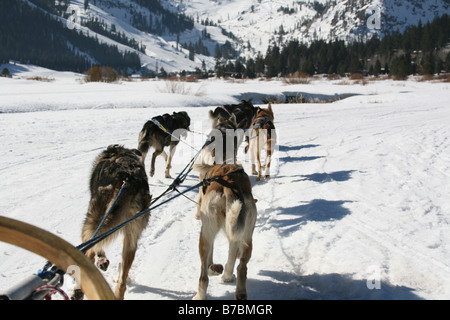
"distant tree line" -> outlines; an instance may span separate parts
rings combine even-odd
[[[141,67],[139,55],[133,52],[127,52],[123,53],[118,50],[117,46],[100,43],[96,37],[89,36],[76,30],[71,30],[58,21],[54,17],[19,0],[0,0],[0,62],[7,63],[10,59],[25,63],[33,64],[57,70],[68,70],[78,72],[84,72],[95,64],[107,65],[117,70],[133,69],[137,71]],[[44,7],[54,8],[55,0],[31,0],[36,4]]]
[[[187,29],[191,30],[194,26],[194,19],[183,14],[179,13],[174,13],[164,8],[158,0],[131,0],[141,6],[148,9],[151,15],[147,15],[137,10],[133,10],[130,3],[130,8],[132,11],[132,25],[140,30],[149,32],[149,33],[161,35],[166,32],[173,34],[181,33]]]
[[[145,45],[139,42],[132,38],[132,39],[128,38],[125,34],[117,30],[115,24],[112,24],[110,28],[104,21],[99,19],[98,17],[94,17],[82,23],[84,27],[85,26],[91,30],[97,33],[105,36],[119,43],[123,44],[139,51],[145,54]]]
[[[217,59],[216,72],[218,76],[227,75],[253,78],[259,76],[273,77],[284,76],[300,72],[312,75],[317,73],[322,74],[337,74],[342,75],[356,73],[376,75],[383,73],[403,78],[411,74],[433,74],[443,71],[450,72],[450,53],[445,54],[444,48],[450,43],[450,16],[446,14],[424,25],[420,23],[416,26],[411,27],[402,33],[395,31],[379,39],[376,35],[366,42],[355,41],[350,43],[338,40],[329,42],[318,40],[307,45],[296,40],[292,40],[281,46],[274,43],[267,49],[265,56],[259,54],[256,58],[229,60]]]

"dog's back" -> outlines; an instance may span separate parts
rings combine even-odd
[[[254,200],[252,194],[252,188],[250,180],[248,176],[242,168],[234,164],[227,164],[214,166],[204,165],[195,165],[194,170],[199,171],[201,179],[220,176],[222,177],[218,181],[214,181],[202,191],[205,192],[205,201],[201,200],[204,207],[199,209],[205,213],[210,213],[217,215],[211,219],[217,219],[224,228],[227,234],[230,238],[235,236],[234,232],[239,231],[243,231],[247,219],[252,220],[254,216],[253,209],[256,209]],[[207,206],[214,206],[220,213],[213,213]],[[252,211],[250,216],[246,216],[249,211]]]
[[[127,184],[117,204],[110,214],[104,225],[104,229],[108,229],[124,221],[129,218],[129,214],[121,214],[124,208],[132,206],[138,210],[147,208],[150,202],[150,198],[148,180],[142,163],[140,157],[140,153],[137,149],[130,150],[118,145],[111,145],[103,152],[99,156],[95,162],[92,172],[90,182],[91,199],[86,219],[87,226],[90,229],[85,231],[92,234],[98,226],[122,187],[125,180]]]

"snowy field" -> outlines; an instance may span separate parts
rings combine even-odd
[[[185,110],[191,115],[193,131],[207,133],[211,127],[207,112],[219,104],[235,103],[248,93],[282,96],[283,92],[299,92],[330,95],[358,94],[333,103],[273,104],[279,139],[270,182],[256,182],[252,175],[253,193],[257,200],[258,217],[254,234],[254,251],[248,266],[248,299],[450,299],[450,84],[414,81],[376,81],[364,85],[322,79],[301,85],[287,85],[279,81],[226,81],[212,80],[184,84],[183,94],[169,94],[169,83],[162,81],[136,81],[111,84],[82,82],[80,75],[54,72],[39,68],[16,66],[13,79],[0,78],[0,214],[30,223],[54,233],[76,246],[81,243],[80,232],[89,200],[88,183],[92,163],[98,154],[110,144],[121,144],[131,148],[137,147],[138,135],[145,121],[161,113]],[[196,205],[182,196],[152,212],[149,224],[141,237],[125,299],[191,299],[196,293],[200,268],[198,245],[200,222],[194,219]],[[0,292],[42,268],[45,259],[13,246],[0,243]],[[220,277],[211,277],[208,292],[209,299],[233,299],[235,285],[220,283]],[[158,158],[155,177],[149,179],[151,193],[157,197],[173,180],[164,178],[163,161]],[[174,157],[172,175],[176,176],[193,156],[193,150],[181,142]],[[113,286],[121,253],[120,240],[107,250],[111,265],[104,278]],[[226,263],[226,239],[219,234],[215,248],[215,262]],[[192,133],[183,141],[198,148],[205,142],[205,135]],[[199,176],[193,171],[180,189],[196,184]],[[34,75],[54,79],[49,82],[26,80]],[[248,173],[250,166],[241,149],[238,155]],[[67,276],[64,290],[70,293],[73,281]],[[187,195],[196,200],[197,191]]]

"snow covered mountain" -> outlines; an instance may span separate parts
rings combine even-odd
[[[375,32],[381,36],[386,32],[398,29],[401,31],[411,25],[417,25],[420,20],[424,23],[445,13],[450,14],[450,0],[304,0],[110,0],[19,0],[51,13],[69,28],[77,30],[81,34],[98,39],[102,43],[117,46],[120,51],[138,53],[143,68],[152,73],[159,73],[163,68],[166,72],[201,69],[214,69],[215,62],[214,57],[219,49],[222,57],[234,58],[238,55],[254,58],[260,51],[264,56],[269,45],[273,43],[280,45],[293,39],[308,43],[316,39],[332,40],[337,39],[349,41],[356,39],[364,40],[370,38]],[[64,9],[55,12],[55,7],[64,3]]]
[[[253,55],[259,51],[264,54],[268,45],[274,42],[279,44],[295,38],[306,43],[316,39],[335,40],[369,39],[375,32],[381,36],[386,32],[397,30],[402,31],[409,26],[418,24],[420,19],[423,24],[445,13],[450,14],[450,0],[275,0],[168,0],[168,2],[185,14],[203,19],[207,18],[232,33],[238,38],[241,51],[249,55]]]
[[[177,11],[166,3],[158,0],[19,0],[7,0],[12,3],[17,2],[38,9],[63,23],[61,28],[75,30],[78,34],[94,39],[103,44],[116,46],[122,52],[133,52],[138,54],[141,62],[141,66],[152,72],[159,73],[162,67],[167,72],[185,70],[189,71],[202,68],[210,69],[214,68],[214,49],[223,45],[232,40],[222,33],[221,27],[209,26],[206,33],[205,27],[199,23]],[[93,63],[101,63],[84,50],[77,48],[79,54],[88,59]],[[76,47],[76,45],[68,40],[68,47]],[[52,32],[61,34],[60,30],[53,29]],[[20,21],[20,24],[25,25],[28,21]]]

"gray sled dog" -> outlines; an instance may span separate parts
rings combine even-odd
[[[99,155],[95,162],[90,179],[90,189],[91,197],[87,213],[82,230],[82,241],[85,242],[91,239],[103,219],[117,197],[116,203],[97,234],[101,234],[120,224],[149,207],[151,200],[147,176],[141,158],[141,154],[137,149],[130,150],[118,145],[111,145]],[[123,300],[126,289],[126,283],[129,271],[133,263],[137,247],[138,239],[148,223],[149,216],[145,215],[124,226],[120,232],[123,236],[123,244],[122,261],[120,265],[118,284],[115,289],[115,297]],[[109,265],[109,261],[106,257],[103,247],[114,240],[118,233],[116,232],[100,242],[85,253],[101,270],[106,271]],[[72,298],[77,300],[82,299],[84,295],[81,288],[75,288]],[[117,198],[121,189],[121,195]]]
[[[198,291],[194,298],[196,300],[205,299],[209,280],[208,275],[218,275],[223,272],[222,281],[231,282],[236,279],[233,273],[236,259],[240,258],[240,262],[237,268],[237,279],[235,295],[236,300],[247,300],[246,284],[247,274],[247,264],[250,259],[252,251],[252,237],[257,215],[257,211],[251,188],[251,183],[248,176],[241,167],[234,164],[220,164],[213,166],[202,164],[196,164],[193,169],[200,172],[200,181],[206,178],[216,177],[208,186],[204,186],[200,193],[198,208],[202,224],[199,242],[199,250],[201,262],[201,268]],[[213,263],[213,255],[214,239],[220,230],[224,231],[229,243],[228,260],[224,269],[222,265]]]
[[[172,159],[179,141],[181,135],[186,135],[189,128],[191,119],[186,112],[182,111],[183,112],[174,112],[172,115],[166,114],[154,117],[149,121],[146,122],[140,133],[138,149],[142,154],[142,160],[144,164],[148,152],[151,146],[155,150],[152,156],[150,172],[151,178],[154,174],[155,170],[155,161],[157,156],[162,155],[166,161],[165,178],[171,178],[170,173]],[[163,148],[169,146],[169,154],[167,155]]]

